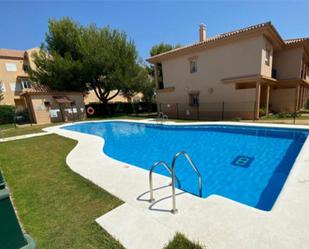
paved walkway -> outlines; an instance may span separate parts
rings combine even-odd
[[[105,141],[97,136],[91,135],[50,127],[45,130],[73,139],[78,140],[78,144],[68,155],[66,161],[71,169],[124,201],[123,205],[96,219],[97,223],[122,243],[128,249],[156,249],[161,248],[178,232],[184,233],[189,239],[198,241],[211,249],[288,249],[292,248],[307,249],[309,245],[309,140],[306,141],[292,169],[285,185],[276,203],[270,212],[262,211],[216,195],[205,198],[199,198],[179,190],[177,192],[177,206],[179,213],[174,215],[170,213],[171,205],[171,190],[168,185],[170,178],[154,173],[154,185],[157,189],[154,194],[156,201],[152,206],[148,201],[149,196],[148,189],[148,171],[113,159],[101,152]]]
[[[23,135],[10,137],[4,138],[0,138],[0,142],[5,142],[17,140],[29,138],[40,136],[42,136],[50,134],[50,132],[41,132],[39,133],[35,133]]]

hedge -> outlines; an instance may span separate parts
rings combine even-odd
[[[124,115],[140,113],[147,113],[156,112],[157,110],[157,106],[155,103],[147,102],[141,102],[137,103],[110,103],[106,104],[98,103],[91,103],[87,105],[86,106],[86,110],[88,107],[92,107],[95,111],[94,115],[88,115],[88,112],[87,115],[89,117],[100,117],[118,115]]]
[[[0,105],[0,124],[5,124],[12,123],[14,122],[14,118],[15,108],[14,106],[6,105]]]

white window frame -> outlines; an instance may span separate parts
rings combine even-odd
[[[2,93],[6,92],[6,88],[4,83],[2,82],[0,82],[0,93]]]
[[[193,107],[198,107],[200,103],[199,93],[189,93],[189,105]]]
[[[198,71],[197,66],[197,60],[195,59],[191,59],[190,61],[189,59],[190,72],[191,74],[196,73],[197,73],[197,69]]]
[[[6,64],[5,62],[6,71],[11,72],[16,72],[17,70],[17,64],[12,62],[7,62]]]
[[[267,48],[266,50],[265,48],[265,62],[264,60],[265,64],[265,65],[269,66],[270,65],[271,51],[271,50]]]
[[[23,64],[23,68],[24,72],[29,72],[30,68],[30,65],[28,64]],[[26,70],[25,71],[25,69],[26,69]]]
[[[29,81],[27,80],[23,80],[22,78],[21,83],[22,90],[23,89],[30,89],[31,87],[31,85]]]

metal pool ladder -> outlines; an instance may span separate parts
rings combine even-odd
[[[164,114],[163,112],[159,112],[157,119],[157,121],[160,121],[161,119],[161,124],[165,119],[167,122],[168,118],[168,115]]]
[[[172,179],[172,184],[171,182],[172,188],[172,208],[171,213],[176,214],[178,211],[176,207],[176,203],[175,182],[175,178],[177,181],[179,186],[180,186],[180,182],[176,175],[175,174],[175,165],[177,160],[181,155],[185,156],[185,157],[196,174],[197,174],[198,178],[199,196],[202,197],[202,177],[198,169],[195,165],[192,159],[187,152],[183,151],[180,151],[174,155],[171,168],[163,161],[159,161],[154,164],[153,165],[150,170],[149,175],[150,198],[149,202],[154,202],[153,193],[153,186],[152,175],[153,171],[158,165],[162,165],[171,173]]]
[[[172,171],[170,167],[168,166],[166,162],[162,161],[157,161],[159,162],[154,163],[150,169],[149,176],[149,183],[150,193],[150,197],[149,202],[153,203],[155,200],[153,196],[153,185],[152,174],[155,168],[160,165],[164,166],[167,171],[172,175]],[[181,186],[180,183],[180,182],[176,175],[175,177],[176,179],[179,187]],[[172,185],[172,184],[173,183],[169,184]]]

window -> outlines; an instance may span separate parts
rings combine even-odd
[[[265,64],[269,66],[270,64],[270,59],[271,51],[268,49],[266,49],[265,52]]]
[[[27,89],[31,88],[31,85],[28,80],[21,80],[22,89]]]
[[[191,93],[190,95],[189,93],[190,101],[190,106],[199,106],[199,94],[197,93]]]
[[[30,68],[28,64],[23,64],[23,69],[25,72],[29,72],[29,71]]]
[[[5,86],[5,84],[0,82],[0,93],[2,93],[6,91]]]
[[[7,71],[12,72],[16,72],[17,70],[17,68],[16,63],[5,63],[6,69]]]
[[[10,83],[11,92],[12,91],[21,91],[22,87],[21,89],[21,84],[19,83]]]
[[[197,60],[190,60],[190,71],[191,75],[192,73],[196,73],[197,71]]]

